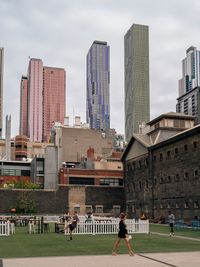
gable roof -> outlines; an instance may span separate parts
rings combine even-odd
[[[123,162],[129,152],[135,140],[137,141],[145,147],[147,148],[151,146],[152,144],[149,136],[145,134],[133,134],[133,135],[130,140],[122,155],[121,159]]]

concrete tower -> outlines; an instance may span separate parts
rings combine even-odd
[[[134,132],[135,133],[139,133],[139,125],[150,120],[149,82],[149,33],[148,26],[133,24],[126,34],[124,38],[124,51],[125,55],[124,59],[125,79],[125,138],[128,143]]]

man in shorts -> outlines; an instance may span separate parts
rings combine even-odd
[[[70,236],[70,240],[72,240],[72,234],[73,230],[77,227],[77,224],[79,220],[76,210],[71,218],[71,220],[67,227],[64,229],[68,229],[69,227]]]

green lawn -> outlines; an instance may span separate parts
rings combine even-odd
[[[175,228],[174,227],[175,235],[178,236],[184,236],[188,237],[199,238],[200,240],[200,230],[194,230],[190,228],[179,229]],[[150,232],[157,232],[162,233],[169,234],[169,226],[167,225],[154,224],[150,224]]]
[[[16,227],[16,234],[6,237],[0,237],[0,258],[24,257],[57,256],[82,255],[100,255],[110,254],[117,235],[74,235],[73,240],[68,242],[69,237],[62,234],[53,233],[53,228],[50,233],[38,234],[27,234],[27,228],[23,227]],[[166,236],[161,236],[154,234],[134,234],[133,238],[131,242],[136,253],[149,252],[160,252],[195,251],[200,250],[200,242],[196,241],[178,239],[178,238]],[[150,231],[168,233],[168,227],[160,225],[150,225]],[[128,253],[122,240],[119,253]],[[200,231],[194,231],[189,234],[194,234],[194,237],[200,237]],[[188,233],[184,230],[181,234],[185,233],[188,237]]]

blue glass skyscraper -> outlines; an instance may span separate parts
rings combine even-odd
[[[86,119],[90,126],[90,128],[104,130],[110,128],[110,95],[109,91],[110,77],[110,48],[107,44],[107,42],[94,41],[88,52],[87,57],[87,84]]]

